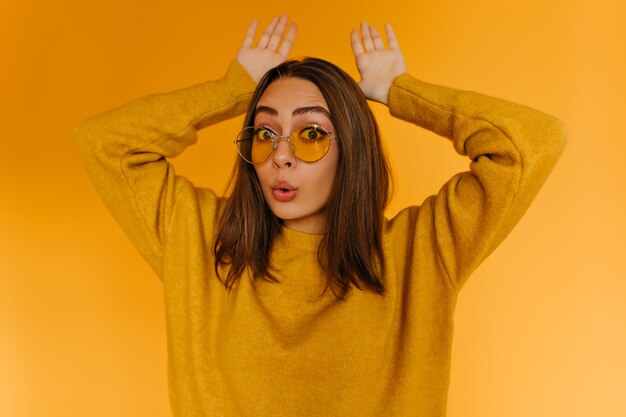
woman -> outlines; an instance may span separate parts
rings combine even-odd
[[[145,97],[80,123],[74,128],[74,137],[92,179],[108,207],[163,282],[167,319],[170,395],[175,416],[375,416],[445,416],[454,312],[457,294],[471,272],[499,244],[523,214],[561,154],[566,140],[561,122],[536,110],[498,99],[425,83],[408,75],[393,30],[387,25],[388,49],[376,29],[364,23],[350,38],[362,81],[358,85],[336,67],[319,59],[283,63],[295,39],[295,25],[287,29],[287,16],[272,19],[256,47],[252,47],[257,23],[252,23],[240,52],[224,78],[170,93]],[[457,152],[470,158],[470,171],[457,174],[443,186],[439,193],[387,220],[383,216],[388,187],[387,168],[376,126],[365,98],[388,104],[391,114],[449,138]],[[246,111],[244,128],[235,140],[240,154],[229,198],[220,198],[178,176],[167,161],[196,141],[196,130]]]

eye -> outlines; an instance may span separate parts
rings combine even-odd
[[[262,127],[260,128],[256,128],[254,134],[254,138],[257,140],[261,141],[265,141],[272,140],[272,138],[277,135],[269,129],[267,128]]]
[[[315,125],[310,126],[306,126],[301,128],[299,136],[301,139],[311,141],[318,141],[323,139],[330,134],[319,126]]]

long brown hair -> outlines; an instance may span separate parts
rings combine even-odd
[[[379,294],[384,292],[382,279],[385,269],[382,244],[382,233],[384,210],[388,203],[391,183],[388,163],[383,150],[377,123],[358,84],[345,72],[330,62],[315,57],[285,62],[269,71],[259,82],[245,117],[244,127],[253,125],[257,103],[267,87],[276,79],[291,77],[299,78],[315,83],[328,104],[339,147],[339,159],[333,192],[326,206],[326,232],[318,248],[318,261],[328,280],[323,293],[330,287],[337,298],[344,299],[352,283],[361,290],[363,285]],[[274,215],[266,202],[253,165],[238,158],[229,183],[232,192],[221,215],[213,250],[215,257],[215,271],[221,281],[229,290],[248,266],[254,279],[261,277],[269,281],[279,281],[270,271],[269,259],[274,240],[281,233],[282,221]],[[230,266],[225,281],[221,277],[219,268]]]

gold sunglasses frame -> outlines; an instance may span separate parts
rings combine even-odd
[[[272,137],[272,150],[269,152],[267,157],[261,162],[255,163],[247,159],[242,153],[239,147],[238,143],[246,141],[253,140],[254,135],[249,139],[237,139],[233,141],[237,148],[238,153],[241,158],[248,163],[255,165],[260,165],[265,163],[270,158],[272,154],[277,148],[279,142],[284,140],[288,142],[290,150],[297,159],[305,163],[313,163],[317,162],[326,156],[333,142],[336,141],[336,137],[332,136],[335,132],[329,132],[324,128],[316,124],[307,124],[296,128],[289,136],[283,136],[275,134],[270,128],[262,128],[274,134]],[[317,159],[310,161],[302,159],[297,155],[296,147],[291,137],[297,132],[301,132],[305,128],[309,128],[311,127],[317,129],[326,134],[330,135],[329,141],[329,145],[324,154]],[[244,132],[250,129],[258,129],[262,127],[248,126],[240,131],[237,136],[238,137]]]

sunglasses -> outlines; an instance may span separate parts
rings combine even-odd
[[[238,135],[235,141],[239,154],[246,162],[257,165],[264,163],[278,146],[278,143],[282,140],[286,140],[289,144],[290,149],[297,158],[304,162],[311,163],[318,161],[326,155],[331,146],[331,142],[336,140],[332,133],[327,131],[319,125],[306,125],[297,128],[288,136],[280,136],[268,127],[248,127],[243,129]]]

